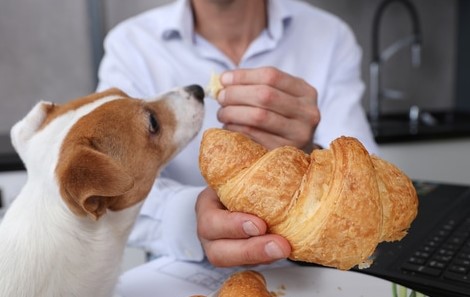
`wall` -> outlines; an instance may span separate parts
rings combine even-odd
[[[92,87],[91,72],[91,62],[85,1],[41,0],[1,0],[0,6],[0,133],[4,133],[34,105],[38,100],[51,100],[62,102],[90,91]]]
[[[1,0],[0,5],[0,78],[0,133],[6,133],[15,122],[20,119],[40,98],[60,102],[92,92],[95,87],[90,36],[90,22],[86,0],[65,1],[61,0]],[[408,65],[409,54],[404,52],[394,58],[385,68],[385,85],[406,91],[407,96],[424,108],[445,108],[453,106],[455,41],[456,0],[411,0],[417,6],[422,19],[424,35],[423,64],[420,69],[410,69]],[[337,14],[352,26],[364,51],[363,67],[364,79],[368,82],[368,64],[370,60],[370,42],[372,15],[380,0],[308,0],[316,5]],[[147,9],[172,0],[103,0],[105,23],[105,29],[109,29],[121,20]],[[408,34],[410,25],[400,6],[393,4],[385,16],[382,29],[386,36],[381,41],[384,46],[396,39]],[[385,105],[386,110],[405,109],[412,103],[406,100]],[[367,92],[363,103],[367,107]]]
[[[470,150],[470,138],[462,138],[464,139],[442,140],[406,143],[386,144],[380,146],[381,157],[393,163],[406,173],[411,178],[417,180],[432,181],[445,183],[470,185],[470,158],[467,157]]]
[[[127,0],[104,0],[104,4],[106,9],[106,28],[109,29],[111,28],[121,21],[127,18],[149,9],[156,7],[158,5],[162,5],[168,3],[173,2],[173,0],[135,0],[131,1]]]

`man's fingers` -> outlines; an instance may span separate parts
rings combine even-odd
[[[231,212],[225,209],[218,199],[213,189],[207,188],[200,194],[196,205],[197,211],[198,234],[201,240],[230,239],[236,239],[247,238],[253,236],[257,236],[265,233],[267,228],[265,222],[261,219],[255,216],[249,214],[236,212]]]
[[[209,188],[205,188],[199,195],[196,205],[198,235],[205,251],[207,257],[213,265],[222,267],[254,264],[267,263],[288,257],[291,251],[290,243],[280,235],[272,234],[265,234],[267,227],[263,220],[255,216],[248,214],[236,212],[230,212],[223,207],[214,191]]]
[[[253,236],[263,235],[266,231],[266,224],[260,219],[251,215],[242,213],[232,213],[226,210],[215,210],[210,216],[206,216],[203,218],[198,219],[198,224],[197,229],[201,240],[233,239],[244,239]]]
[[[273,67],[262,67],[264,68],[248,69],[238,69],[226,72],[222,74],[220,79],[224,87],[232,85],[268,85],[295,96],[305,96],[307,91],[309,93],[315,90],[311,87],[303,80],[290,75],[280,70]]]
[[[285,239],[278,235],[272,234],[262,235],[264,236],[253,237],[243,240],[226,239],[228,240],[219,240],[211,242],[205,246],[206,254],[209,260],[214,266],[223,267],[244,265],[268,263],[281,259],[287,258],[291,252],[291,248],[289,244]]]

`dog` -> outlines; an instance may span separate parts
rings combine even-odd
[[[0,226],[0,296],[5,297],[102,297],[112,297],[120,270],[120,264],[127,239],[140,208],[163,166],[201,130],[204,110],[203,104],[204,92],[200,86],[193,85],[170,91],[151,101],[134,99],[117,89],[112,89],[58,105],[48,102],[40,102],[20,121],[11,128],[12,142],[27,170],[28,178],[20,193],[8,209]]]

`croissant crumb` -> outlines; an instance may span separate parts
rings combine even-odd
[[[358,265],[364,268],[372,263],[369,259],[380,242],[399,240],[403,238],[417,214],[418,201],[416,192],[410,179],[394,165],[376,156],[371,156],[357,139],[350,137],[340,137],[333,141],[328,149],[315,150],[309,155],[293,147],[282,147],[269,151],[242,134],[220,129],[208,129],[204,133],[200,148],[199,163],[201,173],[210,187],[216,191],[222,203],[230,210],[254,214],[266,221],[269,232],[282,235],[289,241],[292,247],[292,252],[289,258],[296,261],[310,262],[346,270]]]
[[[372,259],[368,259],[358,264],[358,269],[366,269],[370,267],[372,265],[373,261]]]

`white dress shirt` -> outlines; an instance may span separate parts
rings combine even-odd
[[[332,140],[342,135],[358,137],[371,153],[377,153],[377,148],[360,102],[364,88],[360,73],[361,51],[349,27],[337,17],[301,1],[289,0],[268,0],[268,27],[251,43],[238,66],[214,46],[194,31],[190,0],[178,0],[173,3],[154,9],[127,20],[117,26],[108,35],[105,41],[105,55],[100,66],[98,91],[114,86],[120,88],[133,97],[148,98],[176,87],[194,84],[206,86],[212,73],[220,73],[228,69],[272,66],[303,79],[317,89],[321,120],[314,136],[315,143],[327,148]],[[129,240],[130,245],[142,247],[156,255],[168,255],[187,260],[202,260],[204,255],[196,234],[196,222],[194,208],[197,195],[206,186],[198,167],[198,150],[202,132],[169,164],[155,184],[143,207]],[[202,131],[210,127],[222,127],[215,116],[219,107],[217,101],[206,99],[205,104],[205,117]]]

